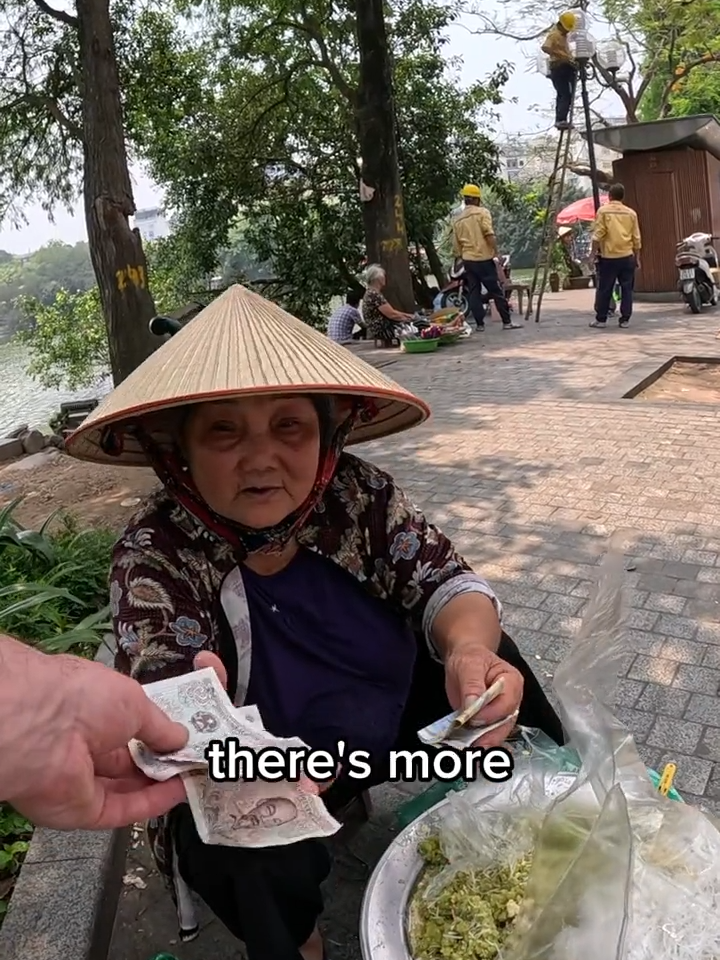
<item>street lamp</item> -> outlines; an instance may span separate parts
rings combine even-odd
[[[596,56],[599,65],[605,70],[615,76],[625,63],[626,59],[626,49],[624,45],[617,40],[612,39],[599,43]]]
[[[597,178],[597,167],[595,155],[590,108],[587,85],[588,73],[588,64],[595,54],[597,48],[594,41],[583,25],[583,29],[576,29],[574,37],[575,57],[579,66],[579,76],[581,87],[581,94],[585,123],[589,165],[592,181],[593,199],[594,207],[596,214],[600,206],[600,193]]]
[[[585,31],[587,26],[586,12],[581,8],[570,8],[568,12],[571,12],[575,18],[575,25],[571,36],[580,31]]]
[[[537,55],[536,62],[536,69],[538,73],[547,78],[550,76],[549,57],[542,52]]]

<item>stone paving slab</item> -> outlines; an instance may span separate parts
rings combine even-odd
[[[630,329],[589,330],[592,291],[546,297],[544,320],[510,334],[494,324],[468,342],[427,357],[396,354],[386,373],[429,401],[434,417],[419,429],[356,450],[391,471],[435,522],[451,535],[468,560],[493,583],[505,607],[507,625],[546,688],[569,647],[610,535],[618,529],[629,532],[628,581],[632,604],[627,626],[627,653],[617,691],[618,713],[634,734],[646,764],[658,768],[671,759],[678,764],[677,787],[689,801],[720,813],[720,410],[711,405],[623,400],[625,392],[672,356],[720,357],[716,335],[720,318],[710,313],[691,318],[680,304],[638,305]],[[146,852],[140,848],[130,856],[146,867],[148,890],[126,889],[120,908],[110,960],[147,960],[156,950],[169,949],[183,960],[224,960],[243,955],[212,917],[196,944],[174,945],[174,915],[156,879],[147,874]],[[357,919],[364,879],[347,856],[338,866],[326,913],[326,930],[338,959],[358,960]],[[355,839],[353,849],[370,864],[392,836],[393,811],[412,786],[377,790],[378,808],[373,823]],[[388,353],[363,346],[358,351],[371,362],[388,361]]]

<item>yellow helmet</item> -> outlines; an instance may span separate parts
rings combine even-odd
[[[481,199],[481,191],[479,187],[475,184],[466,184],[461,191],[461,195],[466,198]]]
[[[560,15],[559,20],[560,25],[568,32],[572,32],[575,28],[577,23],[577,19],[575,14],[569,11]]]

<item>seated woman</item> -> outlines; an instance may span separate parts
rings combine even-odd
[[[338,741],[371,752],[375,762],[372,779],[359,783],[341,774],[322,795],[329,810],[339,819],[363,790],[386,779],[390,749],[421,749],[415,731],[476,697],[500,676],[505,678],[505,693],[482,712],[485,721],[513,716],[563,742],[562,726],[534,676],[500,625],[501,607],[493,591],[382,469],[343,451],[346,445],[403,431],[430,416],[425,403],[313,329],[252,292],[236,285],[221,295],[112,392],[66,442],[70,455],[105,464],[152,466],[164,486],[134,518],[115,547],[111,577],[111,604],[118,644],[117,667],[145,683],[179,675],[199,665],[214,665],[235,704],[257,704],[266,728],[276,736],[300,737],[313,748],[333,749]],[[149,828],[158,865],[170,881],[184,940],[198,932],[187,889],[193,889],[246,946],[249,960],[322,960],[325,952],[316,927],[323,905],[320,888],[331,867],[327,848],[319,839],[260,849],[207,845],[200,840],[186,803]],[[513,720],[481,740],[481,745],[501,744],[515,724]]]
[[[363,319],[371,338],[376,341],[380,341],[383,346],[390,347],[397,338],[397,328],[400,323],[412,321],[415,314],[407,314],[394,309],[387,301],[381,292],[386,285],[386,275],[384,269],[378,264],[372,264],[367,269],[365,275],[366,291],[363,300]]]

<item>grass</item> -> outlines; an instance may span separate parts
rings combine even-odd
[[[105,632],[110,631],[108,579],[112,547],[117,535],[108,529],[81,530],[76,519],[70,515],[57,513],[50,516],[39,531],[25,529],[14,517],[19,500],[0,511],[0,632],[10,634],[48,653],[67,652],[93,658]],[[10,897],[32,834],[33,826],[7,803],[0,803],[0,926],[6,913]]]
[[[512,269],[512,278],[513,282],[531,284],[534,273],[534,268],[529,268],[527,269]]]

